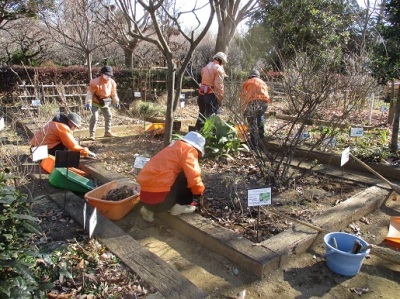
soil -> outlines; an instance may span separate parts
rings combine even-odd
[[[260,281],[249,278],[246,274],[229,269],[225,274],[228,285],[225,289],[209,291],[211,298],[354,298],[360,296],[366,298],[397,298],[400,279],[400,265],[392,264],[373,255],[366,259],[359,274],[351,278],[332,273],[326,266],[323,256],[325,252],[323,244],[317,243],[306,253],[292,256],[285,267],[271,272],[266,278]],[[251,240],[256,241],[257,231],[253,229],[257,211],[246,209],[247,189],[265,186],[258,171],[254,158],[249,153],[242,153],[232,161],[226,160],[201,160],[202,175],[207,188],[202,203],[197,212],[206,217],[211,218],[223,226],[242,234]],[[290,216],[307,221],[317,214],[335,205],[366,188],[363,183],[345,182],[337,178],[325,177],[314,173],[306,175],[299,170],[298,178],[291,186],[279,193],[273,193],[273,206]],[[86,141],[87,131],[76,132],[83,144],[94,151],[107,170],[120,173],[127,177],[135,178],[138,171],[132,167],[137,156],[151,157],[162,148],[162,138],[144,132],[144,124],[115,115],[113,131],[119,138],[99,138],[94,141]],[[390,216],[400,215],[399,201],[391,199],[382,208],[352,224],[345,231],[359,234],[370,244],[382,244],[389,226]],[[80,237],[81,229],[58,210],[53,216],[42,218],[43,225],[49,233],[54,242]],[[263,211],[261,215],[261,237],[265,239],[291,227],[294,223]],[[201,262],[209,269],[215,269],[215,273],[221,272],[220,264],[209,251]],[[48,202],[35,202],[38,213],[43,213],[43,206],[51,210],[53,204]],[[189,118],[183,122],[182,132],[187,132],[187,125],[194,125],[195,119]],[[179,248],[180,244],[187,247],[187,243],[176,242],[175,248],[177,252],[191,252],[188,248]],[[197,111],[197,106],[187,107],[189,111]],[[198,272],[197,280],[201,281],[202,272]],[[193,244],[192,253],[196,254],[196,246]],[[129,124],[129,129],[117,126]]]

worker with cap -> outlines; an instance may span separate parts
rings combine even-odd
[[[258,70],[251,70],[249,74],[248,78],[243,84],[240,96],[241,104],[241,108],[243,112],[249,126],[251,146],[252,149],[258,149],[260,139],[264,138],[265,131],[264,128],[264,115],[268,107],[268,103],[270,103],[270,98],[267,84],[260,78],[260,74]]]
[[[120,102],[117,93],[117,87],[116,82],[112,79],[113,75],[113,70],[111,66],[103,66],[100,71],[100,76],[97,77],[91,80],[88,87],[86,98],[86,109],[91,110],[92,114],[90,121],[89,128],[89,140],[95,140],[96,125],[98,121],[99,113],[100,108],[102,112],[105,120],[105,132],[104,137],[113,137],[117,136],[111,132],[111,127],[112,115],[110,107],[112,102],[118,110],[120,107]]]
[[[204,115],[203,119],[209,117],[213,114],[219,114],[223,99],[224,95],[224,79],[226,76],[223,65],[227,63],[227,56],[222,52],[218,52],[213,56],[213,60],[208,63],[207,65],[202,68],[201,73],[202,78],[200,87],[199,92],[200,95],[203,95],[204,101]],[[203,116],[200,111],[199,118]],[[199,105],[199,109],[201,109],[200,104]]]
[[[75,113],[70,113],[66,115],[62,113],[59,113],[41,129],[36,132],[30,141],[30,145],[33,147],[39,147],[37,146],[47,145],[48,149],[48,154],[55,156],[55,152],[58,150],[62,151],[67,150],[80,152],[81,156],[94,158],[97,156],[87,148],[79,145],[73,135],[73,131],[81,126],[81,117]]]
[[[197,132],[188,132],[182,139],[176,141],[163,149],[149,160],[138,174],[137,181],[141,185],[140,198],[143,205],[140,211],[144,220],[150,222],[154,222],[154,213],[164,212],[169,210],[171,215],[177,215],[194,212],[196,208],[194,200],[202,196],[205,189],[201,176],[201,171],[198,160],[204,154],[205,138]]]

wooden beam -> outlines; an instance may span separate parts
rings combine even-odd
[[[184,277],[174,268],[144,247],[118,226],[111,221],[104,217],[99,213],[97,213],[97,225],[94,231],[93,236],[101,242],[121,260],[124,264],[154,287],[166,298],[205,298],[209,295],[202,290],[198,288],[186,278]],[[84,222],[83,215],[83,208],[85,201],[68,191],[64,210],[78,223],[83,227]],[[49,195],[62,209],[64,206],[65,192]],[[86,218],[89,218],[93,210],[88,204],[87,208],[88,212]],[[87,219],[86,228],[88,227],[88,221]]]

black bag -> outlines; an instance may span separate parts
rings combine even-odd
[[[112,100],[111,98],[102,98],[104,99],[99,99],[100,105],[103,106],[109,106],[111,104]]]

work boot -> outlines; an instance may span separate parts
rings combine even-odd
[[[141,214],[144,220],[148,222],[153,222],[154,220],[154,212],[153,212],[149,210],[144,206],[143,206],[140,211]]]
[[[94,133],[90,134],[90,135],[88,139],[94,141],[95,139],[95,134]]]
[[[116,137],[118,136],[110,132],[106,132],[104,135],[104,137]]]
[[[188,205],[184,205],[176,204],[171,208],[170,213],[171,215],[176,216],[182,214],[193,213],[196,209],[196,207],[194,206]]]

